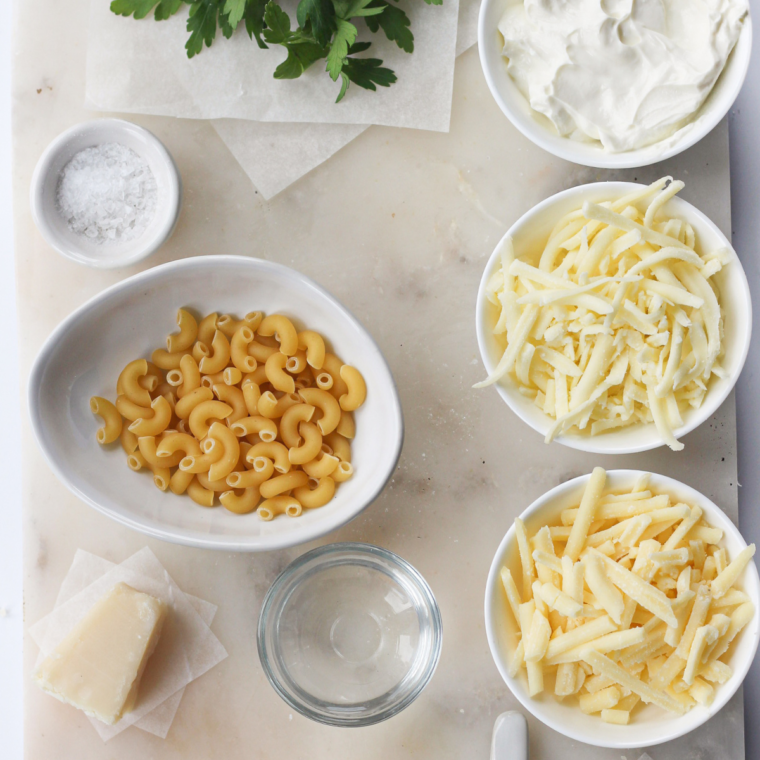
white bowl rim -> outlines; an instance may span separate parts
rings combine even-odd
[[[690,148],[711,132],[730,110],[740,91],[748,73],[751,58],[753,33],[751,14],[749,10],[738,39],[730,55],[735,57],[741,54],[742,58],[734,61],[731,81],[721,82],[725,68],[710,94],[721,84],[721,99],[725,105],[704,114],[704,119],[700,124],[684,133],[682,137],[661,153],[656,153],[656,143],[638,149],[615,153],[599,150],[599,161],[580,153],[577,148],[587,143],[580,143],[553,133],[535,119],[516,112],[504,98],[496,83],[488,58],[487,50],[490,46],[488,35],[495,30],[487,27],[486,16],[494,0],[482,0],[478,18],[478,44],[480,63],[489,90],[500,109],[516,129],[532,142],[553,155],[576,164],[597,168],[619,169],[644,167],[668,159]]]
[[[145,259],[154,253],[169,239],[177,224],[182,203],[183,187],[180,172],[171,154],[162,142],[148,129],[127,120],[107,117],[85,121],[71,127],[60,134],[45,148],[34,169],[30,186],[30,203],[33,222],[47,243],[62,256],[77,263],[96,269],[111,269],[131,266]],[[95,132],[110,128],[138,135],[152,146],[167,167],[167,191],[168,195],[164,217],[159,226],[143,246],[138,247],[129,255],[120,255],[115,251],[109,257],[101,259],[90,257],[61,245],[57,235],[52,232],[42,201],[43,186],[54,159],[71,139],[90,131]]]
[[[641,183],[618,181],[604,181],[576,186],[552,195],[529,210],[513,223],[501,239],[488,259],[479,285],[476,306],[476,325],[477,339],[482,361],[488,373],[492,368],[488,355],[486,337],[487,329],[484,318],[485,294],[487,283],[498,251],[504,240],[555,203],[577,194],[581,196],[596,190],[607,190],[622,193],[647,186]],[[746,275],[738,255],[732,245],[714,222],[701,211],[683,198],[676,198],[670,200],[686,206],[688,211],[709,227],[733,255],[731,266],[738,269],[742,286],[741,296],[747,312],[746,335],[736,370],[722,392],[707,400],[710,394],[706,394],[704,403],[684,426],[673,433],[679,439],[691,432],[710,418],[724,402],[736,384],[746,362],[752,337],[752,306],[750,289]],[[628,454],[651,450],[666,445],[662,439],[638,446],[619,446],[615,448],[604,444],[605,435],[595,436],[575,436],[557,435],[553,441],[577,450],[598,454]],[[539,429],[532,420],[523,415],[521,409],[512,403],[512,393],[497,381],[496,388],[500,396],[514,413],[534,430],[544,436],[549,428]]]
[[[246,552],[269,551],[292,547],[321,537],[336,530],[354,519],[373,503],[393,476],[401,453],[404,439],[404,420],[396,383],[385,357],[371,334],[343,304],[313,280],[300,272],[278,263],[258,258],[232,255],[206,255],[169,262],[138,273],[107,288],[77,308],[57,326],[44,342],[32,366],[27,387],[27,401],[35,439],[48,464],[61,482],[78,498],[101,513],[138,532],[169,542],[199,548]],[[45,429],[35,399],[49,355],[61,336],[79,319],[114,295],[144,281],[149,281],[159,274],[211,264],[252,266],[282,273],[289,277],[296,277],[329,301],[339,314],[366,338],[385,367],[389,376],[394,406],[386,412],[398,430],[396,446],[390,459],[392,463],[385,478],[371,494],[346,517],[345,512],[326,516],[324,520],[310,527],[298,527],[283,533],[245,537],[244,542],[234,536],[212,535],[206,536],[176,528],[168,528],[150,524],[147,520],[136,520],[122,514],[116,514],[76,488],[56,462],[53,453],[46,444]]]
[[[486,633],[490,651],[501,676],[512,693],[533,716],[552,729],[572,739],[596,746],[619,749],[631,749],[661,744],[689,733],[705,723],[722,709],[741,686],[752,664],[760,642],[760,578],[755,562],[749,562],[749,582],[745,591],[751,597],[755,607],[752,623],[744,628],[740,636],[754,636],[751,654],[732,674],[733,685],[721,684],[714,701],[705,712],[692,710],[690,714],[702,715],[693,724],[655,741],[634,739],[611,743],[595,741],[593,737],[550,719],[535,709],[538,703],[522,692],[514,689],[508,671],[508,665],[503,658],[497,642],[493,624],[494,615],[491,606],[491,599],[498,581],[502,560],[515,531],[513,523],[499,544],[489,569],[486,583],[484,612]],[[607,471],[607,481],[620,479],[632,482],[643,473],[651,475],[650,484],[663,489],[670,487],[681,492],[687,492],[692,503],[708,507],[707,521],[719,522],[721,527],[743,546],[748,546],[739,530],[721,508],[699,491],[671,477],[657,473],[639,470],[618,469]],[[565,493],[587,481],[592,475],[588,473],[571,479],[554,487],[535,500],[520,516],[524,521]],[[636,723],[621,728],[637,728]]]

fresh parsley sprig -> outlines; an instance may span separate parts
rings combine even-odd
[[[227,40],[242,23],[250,39],[255,40],[259,48],[265,49],[272,45],[281,45],[287,50],[287,58],[274,70],[275,79],[296,79],[317,61],[325,59],[325,69],[333,81],[342,80],[336,103],[343,99],[351,83],[374,92],[378,86],[388,87],[397,81],[396,73],[382,65],[383,60],[354,56],[369,49],[372,42],[357,42],[358,30],[352,20],[363,17],[371,33],[381,32],[408,54],[414,51],[414,39],[407,14],[394,3],[399,0],[300,0],[296,12],[296,29],[292,28],[290,17],[275,0],[112,0],[110,7],[115,14],[142,20],[153,11],[155,21],[165,20],[178,12],[183,5],[189,5],[187,24],[189,37],[185,45],[188,57],[192,58],[214,42],[218,28]],[[430,5],[441,5],[444,0],[423,0]]]

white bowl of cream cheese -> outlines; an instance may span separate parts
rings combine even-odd
[[[747,0],[568,0],[482,0],[478,33],[481,64],[490,90],[501,110],[526,137],[552,154],[575,163],[602,168],[627,168],[649,165],[685,151],[712,130],[730,109],[742,86],[749,65],[752,43],[752,26]]]

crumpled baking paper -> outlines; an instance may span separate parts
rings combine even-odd
[[[212,120],[212,126],[248,176],[259,193],[268,200],[329,158],[367,129],[368,125],[282,123],[260,122],[237,119]]]
[[[329,158],[367,129],[368,125],[333,124],[271,123],[231,119],[218,119],[211,122],[216,131],[264,199],[270,199]],[[456,57],[470,48],[477,40],[477,21],[480,4],[478,0],[460,0],[456,50]]]
[[[398,75],[398,81],[389,88],[379,87],[375,93],[352,85],[342,103],[334,104],[341,85],[331,80],[324,70],[324,62],[317,62],[297,80],[274,80],[272,71],[287,57],[284,47],[275,44],[262,51],[240,26],[228,41],[218,33],[214,44],[189,60],[185,52],[187,12],[184,8],[168,20],[157,22],[151,17],[140,20],[118,16],[109,10],[110,0],[92,0],[88,36],[86,89],[86,107],[94,110],[139,113],[201,119],[234,118],[272,122],[371,124],[445,131],[449,128],[459,0],[446,0],[442,6],[434,6],[415,0],[401,0],[400,5],[410,18],[415,38],[414,54],[407,54],[380,32],[371,35],[360,27],[360,39],[372,39],[372,48],[364,55],[379,58]],[[294,20],[296,3],[290,0],[282,4]]]
[[[141,38],[166,35],[164,24],[177,26],[176,21],[155,22],[150,17],[139,22],[115,16],[108,9],[109,0],[92,0],[89,38],[86,105],[92,109],[191,116],[208,111],[209,105],[187,100],[186,92],[177,103],[174,88],[182,89],[181,77],[175,76],[174,67],[184,68],[187,64],[184,55],[184,22],[170,32],[173,46],[178,44],[183,56],[169,56],[164,44],[152,45]],[[332,100],[325,104],[326,119],[304,120],[302,113],[277,121],[253,121],[248,118],[214,118],[211,123],[261,195],[268,200],[322,163],[364,131],[372,123],[391,123],[394,109],[385,109],[384,120],[354,123],[354,116],[343,110],[357,95],[355,86],[337,111]],[[476,42],[479,0],[459,0],[457,28],[450,22],[456,15],[451,0],[444,0],[444,6],[431,8],[413,0],[414,4],[435,12],[447,9],[453,13],[445,30],[431,29],[429,13],[413,19],[416,47],[413,56],[400,52],[392,43],[382,42],[394,56],[393,65],[400,77],[413,77],[416,73],[405,66],[427,46],[426,38],[447,33],[456,36],[455,56],[459,55]],[[141,56],[138,67],[130,62],[142,48],[149,49],[149,59],[162,58],[155,70]],[[237,38],[241,36],[256,48],[251,55],[261,51],[243,35],[237,34],[234,42],[248,55],[249,51]],[[381,92],[357,94],[377,106],[380,102],[371,100]],[[138,25],[139,30],[124,32],[123,23]],[[372,51],[379,50],[380,35],[371,35],[374,41]],[[406,122],[390,125],[435,128]],[[215,46],[193,60],[202,62]],[[270,86],[273,82],[270,69],[265,76]],[[453,77],[453,62],[444,75]],[[306,74],[324,77],[324,72],[314,71]],[[450,112],[451,90],[449,86],[447,103]],[[427,108],[421,100],[417,113]],[[386,92],[396,91],[399,82]],[[216,98],[217,94],[213,88],[209,96]],[[149,90],[141,89],[146,79]],[[423,30],[418,30],[418,23],[425,25]],[[340,119],[351,123],[334,123]],[[302,100],[294,105],[300,109]],[[283,99],[278,91],[277,100]],[[448,116],[444,130],[448,129]]]
[[[165,601],[171,607],[159,642],[141,682],[137,706],[113,727],[91,718],[91,722],[103,740],[108,741],[132,724],[165,739],[179,706],[185,686],[227,657],[227,651],[209,628],[217,609],[215,605],[183,593],[147,546],[119,566],[79,549],[59,592],[54,610],[30,628],[30,634],[41,649],[36,666],[55,648],[86,613],[112,586],[121,581]]]

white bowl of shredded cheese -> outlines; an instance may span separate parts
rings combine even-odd
[[[746,0],[715,0],[696,4],[683,0],[636,3],[625,2],[599,3],[588,0],[554,4],[539,0],[483,0],[480,8],[478,34],[480,62],[489,88],[500,109],[524,136],[554,155],[577,164],[602,168],[629,168],[649,165],[681,153],[707,135],[728,112],[739,93],[748,70],[752,46],[752,25]],[[507,41],[499,29],[508,30]]]
[[[601,454],[624,454],[654,449],[666,443],[676,450],[684,447],[678,440],[710,418],[731,392],[743,367],[749,347],[751,331],[751,304],[748,284],[738,256],[717,226],[696,208],[679,197],[667,197],[667,187],[682,187],[680,182],[665,185],[666,178],[651,186],[621,182],[603,182],[576,187],[552,196],[524,215],[510,228],[489,259],[479,287],[476,310],[476,328],[480,351],[490,382],[514,413],[549,441],[555,440],[574,449]],[[722,263],[715,262],[703,271],[715,290],[721,318],[711,331],[720,338],[713,372],[695,377],[672,393],[658,393],[659,400],[647,394],[666,378],[672,390],[678,386],[666,360],[677,332],[682,346],[679,373],[694,368],[703,349],[692,347],[688,315],[697,318],[691,306],[672,303],[672,296],[693,303],[686,290],[668,291],[650,271],[633,272],[621,309],[610,316],[613,329],[604,329],[605,314],[594,314],[597,302],[586,297],[593,294],[602,296],[608,311],[623,277],[602,277],[597,270],[570,289],[586,286],[582,312],[573,300],[552,300],[560,290],[529,283],[537,292],[516,298],[524,313],[529,302],[545,295],[549,304],[531,308],[552,309],[566,322],[540,318],[535,323],[545,337],[556,331],[556,341],[530,337],[528,368],[522,367],[522,379],[543,367],[557,383],[567,383],[567,409],[546,407],[546,393],[559,394],[552,378],[549,390],[539,377],[540,387],[520,380],[519,362],[494,381],[506,353],[507,334],[497,326],[504,313],[500,296],[493,296],[493,282],[500,277],[509,240],[516,272],[526,272],[512,279],[521,282],[538,276],[539,262],[555,225],[575,211],[581,236],[593,227],[580,210],[593,214],[610,202],[639,195],[634,204],[643,210],[661,192],[666,198],[649,224],[662,228],[664,218],[691,228],[694,238],[693,250],[676,252],[703,265],[719,252]],[[596,378],[586,379],[587,391],[575,390],[592,361],[581,353],[584,339],[595,346],[605,330],[616,343]],[[570,413],[574,406],[598,395],[600,406],[578,423],[558,425],[558,419]],[[639,291],[649,288],[659,290],[660,317],[652,317],[653,304],[650,292],[646,307]],[[643,225],[632,224],[631,232],[618,231],[613,245],[624,248],[627,236],[635,239]],[[577,371],[556,353],[571,354],[570,339],[575,340]],[[651,320],[649,333],[637,335],[634,326],[639,318]],[[623,383],[611,379],[620,360]],[[665,323],[665,315],[677,314],[682,324]],[[620,274],[620,261],[614,259],[610,274]],[[678,397],[678,414],[666,406]],[[547,275],[555,278],[562,273],[562,265]],[[665,256],[674,247],[659,249],[657,256]],[[589,333],[578,342],[579,329]],[[589,252],[595,251],[593,232]],[[632,252],[644,250],[642,241]],[[611,421],[622,416],[627,423]],[[677,287],[680,282],[666,272]]]
[[[31,209],[35,223],[45,240],[62,255],[80,264],[104,269],[130,266],[153,254],[171,235],[178,220],[182,197],[181,176],[171,156],[163,144],[148,130],[126,121],[117,119],[98,119],[77,125],[58,136],[42,154],[35,169],[30,190]]]
[[[549,668],[543,692],[531,698],[524,668],[515,675],[510,671],[518,638],[518,628],[507,599],[501,577],[502,568],[509,569],[520,594],[522,569],[515,526],[512,524],[498,547],[489,571],[485,593],[485,626],[490,649],[497,667],[506,684],[525,709],[547,726],[572,739],[596,746],[623,749],[652,746],[683,736],[701,726],[725,706],[741,685],[754,659],[760,638],[760,582],[755,563],[750,561],[737,580],[735,587],[748,597],[754,608],[750,621],[732,641],[723,659],[730,669],[728,678],[713,684],[713,698],[705,704],[697,704],[683,714],[669,712],[654,704],[638,703],[627,725],[617,725],[600,720],[599,713],[587,714],[581,711],[576,696],[557,698],[554,694],[554,680]],[[643,477],[647,478],[647,488],[654,494],[668,494],[671,504],[684,504],[701,509],[703,519],[711,528],[723,531],[719,545],[725,549],[730,562],[748,547],[739,531],[718,505],[693,488],[666,476],[629,470],[614,470],[606,474],[606,492],[621,493],[629,491]],[[528,536],[533,536],[543,525],[560,526],[562,511],[578,505],[592,475],[584,475],[561,484],[540,497],[520,515]],[[555,549],[560,556],[565,549],[558,540]],[[691,757],[698,755],[694,744]]]

